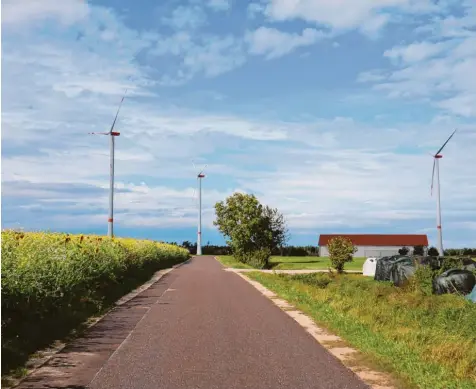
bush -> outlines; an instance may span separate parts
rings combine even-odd
[[[439,253],[437,249],[433,246],[428,249],[428,256],[439,256]]]
[[[268,266],[270,255],[270,250],[267,248],[263,248],[248,252],[242,252],[238,250],[235,251],[234,257],[241,262],[249,265],[255,268],[260,269],[266,269]]]
[[[404,256],[408,254],[409,253],[409,249],[406,247],[402,247],[402,248],[398,250],[399,254]]]
[[[328,246],[330,260],[332,265],[339,273],[343,271],[345,263],[353,261],[353,255],[357,249],[352,243],[350,239],[341,236],[337,236],[329,241]]]
[[[189,257],[188,251],[180,247],[149,241],[142,241],[130,239],[111,239],[94,236],[70,236],[65,234],[47,233],[19,233],[11,231],[2,231],[2,320],[2,367],[4,371],[22,364],[29,354],[46,345],[52,340],[65,335],[88,317],[97,313],[109,306],[120,297],[148,279],[156,271],[185,260]]]
[[[464,263],[463,262],[463,258],[453,257],[444,257],[439,274],[440,274],[450,269],[455,269],[453,268],[462,269]]]
[[[423,256],[424,254],[424,246],[418,245],[416,246],[414,246],[413,255],[419,256]]]
[[[427,296],[431,295],[433,292],[433,280],[440,272],[437,270],[432,270],[429,265],[417,265],[417,267],[413,277],[410,280],[409,288],[416,292],[419,292]]]
[[[261,204],[257,198],[253,195],[239,193],[235,193],[222,202],[215,203],[216,219],[214,223],[222,234],[227,238],[227,244],[231,247],[233,256],[240,261],[259,268],[268,267],[269,262],[269,258],[273,249],[283,246],[288,238],[286,224],[283,215],[276,210]]]

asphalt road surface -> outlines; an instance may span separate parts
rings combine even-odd
[[[86,336],[67,347],[48,363],[26,379],[18,388],[158,389],[189,389],[193,388],[214,389],[281,389],[304,389],[317,388],[321,389],[368,388],[361,380],[333,357],[293,320],[238,275],[223,271],[223,267],[212,257],[194,257],[189,263],[166,275],[149,289],[122,306],[117,308],[91,329]]]

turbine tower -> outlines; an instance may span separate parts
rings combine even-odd
[[[197,242],[197,250],[196,255],[202,255],[201,235],[202,213],[202,200],[201,202],[202,194],[202,185],[201,180],[205,177],[204,170],[207,166],[206,164],[202,169],[197,175],[198,185],[198,204],[199,210],[198,221]],[[195,163],[194,165],[193,163],[194,167],[195,169]]]
[[[438,245],[439,256],[444,256],[443,246],[442,239],[441,213],[440,198],[440,185],[439,164],[439,160],[443,157],[440,153],[449,141],[453,136],[456,131],[455,129],[450,136],[437,152],[433,155],[432,155],[434,159],[432,175],[431,192],[431,196],[433,193],[433,186],[434,182],[435,170],[436,170],[437,194],[437,223]]]
[[[111,238],[113,237],[113,217],[114,183],[114,162],[115,140],[115,136],[120,136],[120,132],[115,132],[114,128],[120,109],[125,98],[127,91],[126,90],[121,100],[113,122],[109,132],[91,133],[89,134],[98,135],[108,135],[110,138],[110,183],[109,204],[108,227],[108,237]]]

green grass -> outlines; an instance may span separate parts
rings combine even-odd
[[[362,351],[364,356],[381,368],[392,373],[398,379],[403,382],[405,388],[438,389],[476,389],[476,339],[474,330],[476,326],[476,305],[454,295],[429,296],[392,286],[388,283],[380,283],[359,275],[351,275],[331,276],[327,274],[290,275],[277,275],[253,272],[248,275],[311,316],[317,323],[340,336],[352,346]]]
[[[271,265],[274,270],[295,270],[299,269],[310,270],[312,269],[325,270],[332,266],[328,257],[286,257],[274,256],[276,257],[271,257],[270,262]],[[353,259],[353,261],[345,264],[344,270],[356,270],[361,271],[366,258],[362,257],[357,257]]]
[[[219,261],[221,263],[226,267],[228,267],[238,269],[254,269],[249,265],[241,262],[237,260],[232,256],[220,256],[216,257]]]
[[[307,257],[289,257],[273,256],[270,260],[270,264],[273,270],[326,270],[331,266],[329,258],[323,257],[315,257],[311,256]],[[246,264],[244,264],[236,260],[231,256],[219,256],[218,260],[225,266],[238,269],[251,269],[252,267]],[[363,263],[365,262],[365,258],[361,257],[357,257],[351,262],[345,264],[344,270],[355,270],[362,271]]]

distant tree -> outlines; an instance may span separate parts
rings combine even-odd
[[[439,256],[439,253],[437,249],[433,246],[428,249],[428,256]]]
[[[215,205],[216,219],[214,223],[227,240],[227,244],[231,247],[233,256],[240,261],[259,268],[264,268],[268,267],[269,258],[273,250],[284,245],[288,237],[285,220],[282,214],[275,209],[262,205],[254,195],[235,193],[222,202],[217,202]]]
[[[338,271],[336,272],[343,273],[345,262],[352,262],[353,258],[353,254],[357,251],[357,247],[354,246],[351,240],[345,237],[338,236],[329,240],[328,247],[329,255],[332,266]]]
[[[416,255],[423,256],[424,254],[424,246],[420,245],[416,245],[418,246],[414,246],[413,254]]]
[[[405,256],[403,255],[407,255],[409,253],[409,249],[408,248],[404,246],[403,248],[402,246],[402,248],[398,250],[399,254]]]

